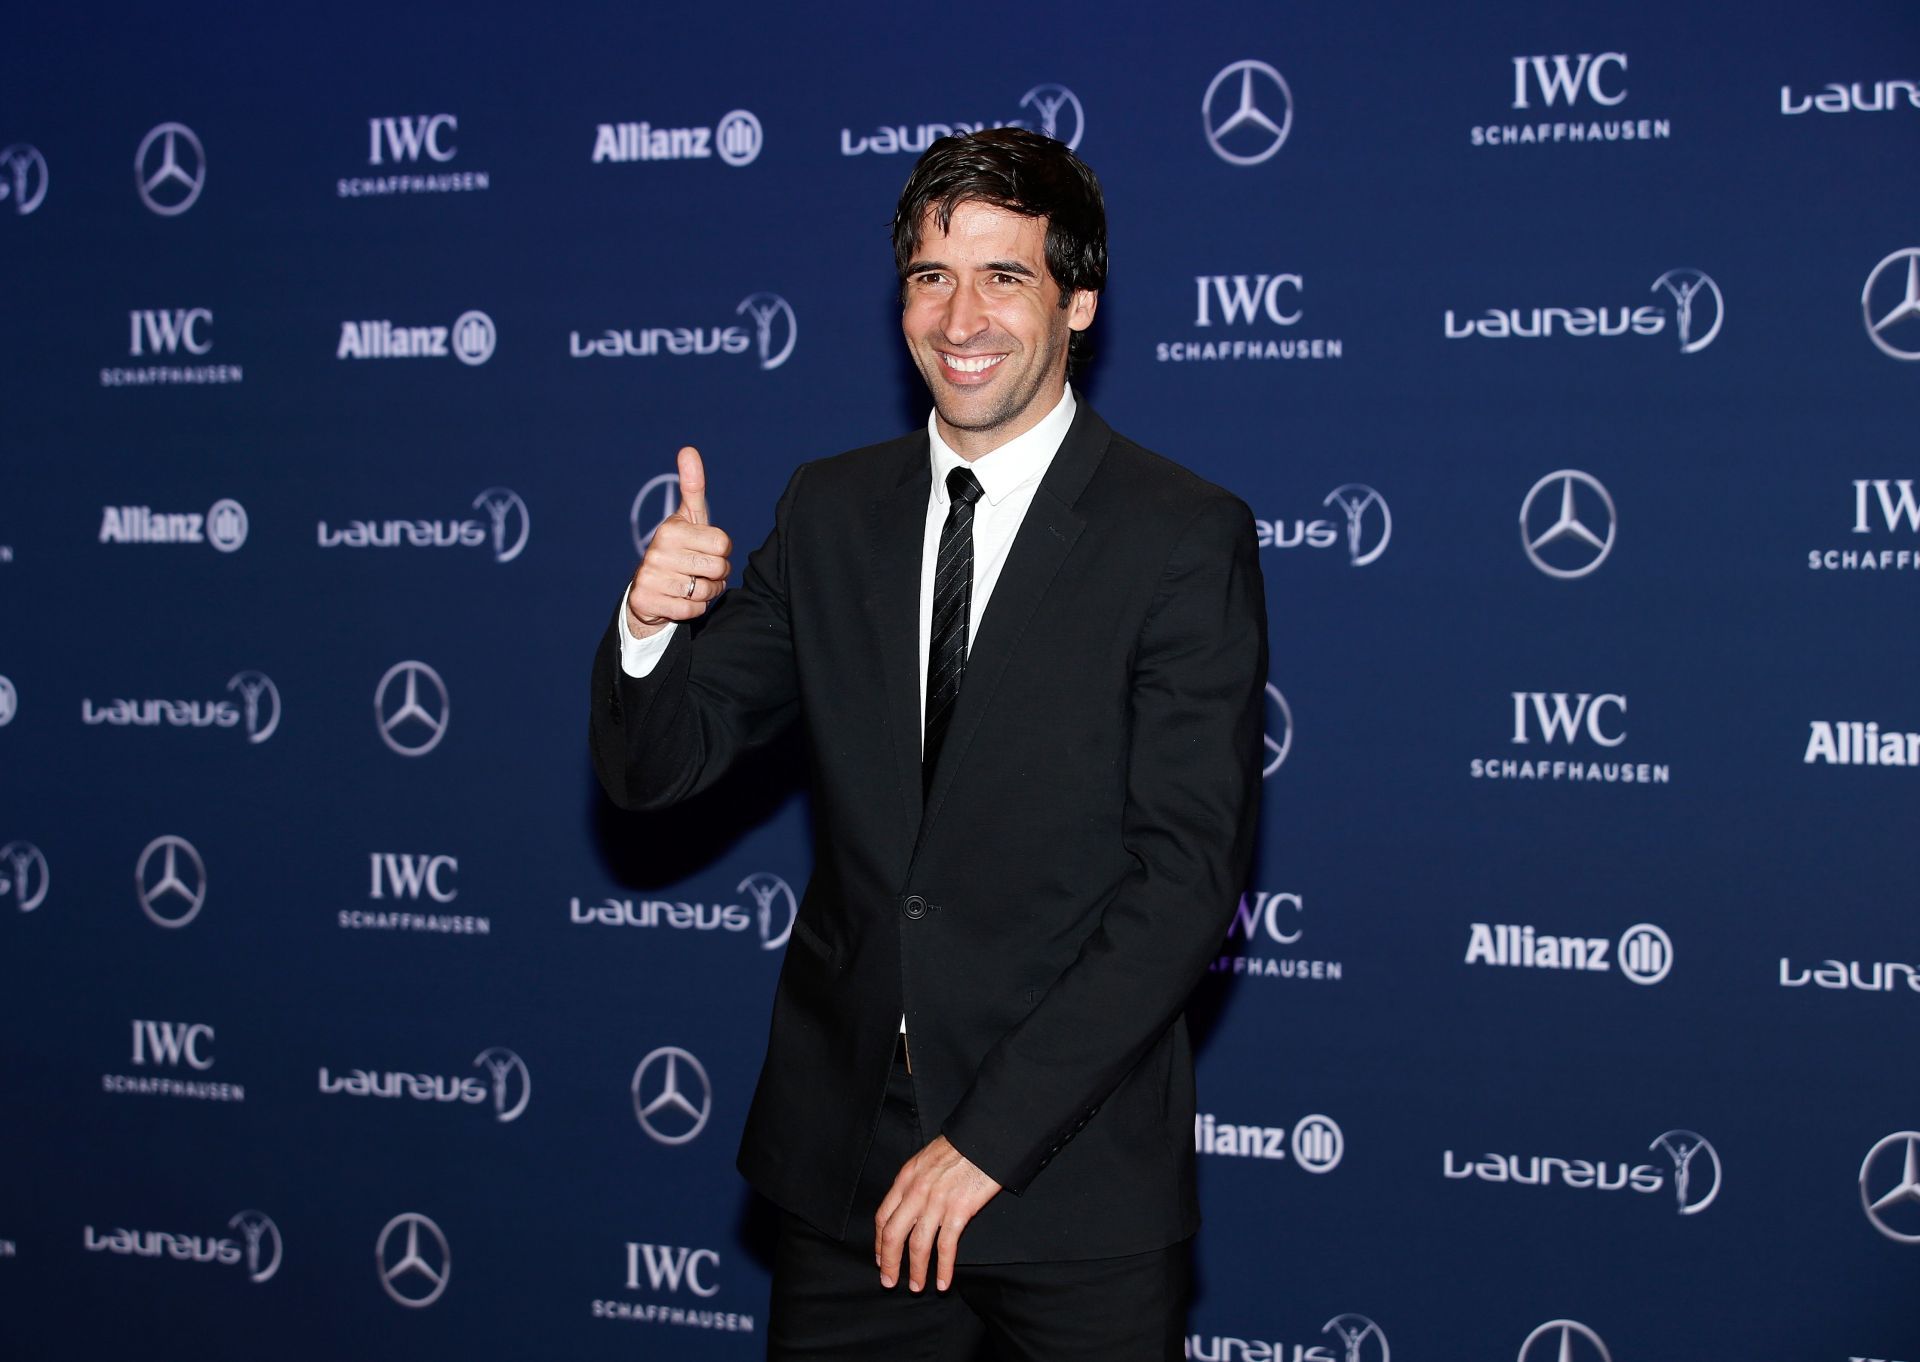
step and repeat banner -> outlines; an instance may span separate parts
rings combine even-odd
[[[902,347],[886,224],[914,156],[945,131],[1019,122],[1074,145],[1105,180],[1114,264],[1082,393],[1120,430],[1239,493],[1254,509],[1272,619],[1262,843],[1241,907],[1190,1007],[1199,1047],[1202,1229],[1187,1355],[1209,1362],[1640,1362],[1920,1358],[1920,920],[1912,878],[1920,819],[1920,184],[1920,16],[1903,4],[1285,7],[1248,3],[1102,15],[1079,7],[979,16],[858,8],[611,6],[15,14],[0,53],[0,449],[0,1353],[19,1358],[754,1358],[765,1346],[768,1220],[731,1167],[809,857],[804,772],[789,744],[672,814],[623,816],[597,792],[585,748],[588,660],[650,531],[677,505],[673,450],[703,449],[717,522],[755,544],[794,465],[920,424],[926,399]]]

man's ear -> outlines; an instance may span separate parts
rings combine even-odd
[[[1099,294],[1091,290],[1074,290],[1068,308],[1069,315],[1068,322],[1069,329],[1075,331],[1085,331],[1091,324],[1098,306]]]

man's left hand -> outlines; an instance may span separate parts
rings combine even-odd
[[[936,1288],[943,1291],[949,1288],[954,1271],[959,1237],[968,1223],[1001,1189],[1001,1185],[966,1158],[942,1134],[904,1164],[876,1213],[876,1259],[883,1287],[891,1288],[897,1283],[903,1248],[908,1254],[907,1275],[911,1291],[923,1290],[930,1258],[937,1247]]]

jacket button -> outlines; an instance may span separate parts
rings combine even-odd
[[[916,920],[923,918],[927,911],[928,906],[926,900],[920,895],[910,895],[904,900],[903,911],[908,918]]]

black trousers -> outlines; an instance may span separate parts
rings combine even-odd
[[[875,1137],[855,1197],[845,1239],[835,1240],[783,1211],[776,1243],[767,1355],[776,1362],[950,1362],[1178,1362],[1191,1273],[1187,1243],[1128,1257],[1057,1262],[959,1265],[947,1293],[933,1288],[931,1263],[923,1292],[910,1292],[904,1269],[892,1290],[881,1288],[873,1250],[873,1218],[901,1165],[923,1147],[909,1076],[897,1056]]]

